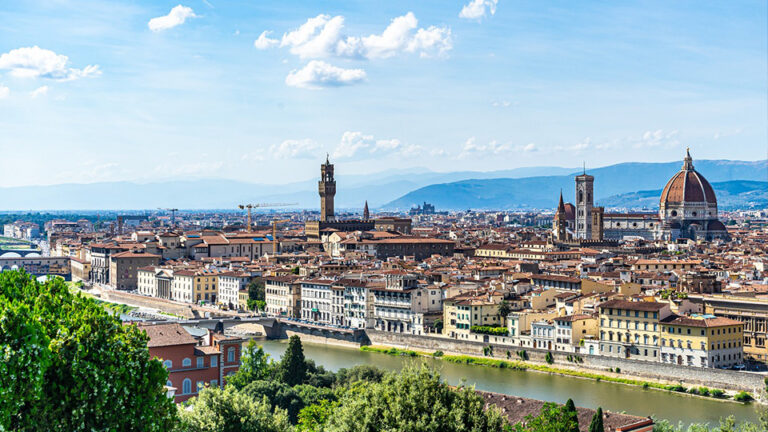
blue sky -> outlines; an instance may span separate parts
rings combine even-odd
[[[145,181],[180,178],[225,178],[265,183],[281,183],[315,177],[319,161],[329,152],[339,171],[351,174],[420,167],[438,171],[507,169],[523,166],[598,166],[627,161],[665,161],[681,159],[688,145],[694,158],[765,159],[768,146],[766,7],[765,1],[704,2],[700,1],[599,2],[478,0],[401,2],[267,1],[134,1],[33,0],[0,4],[0,186],[124,180]]]

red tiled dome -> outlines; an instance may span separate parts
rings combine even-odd
[[[690,156],[691,155],[687,155],[683,168],[670,179],[663,190],[660,199],[660,204],[663,206],[669,203],[699,203],[704,202],[717,205],[716,197],[713,188],[705,178],[694,170]]]

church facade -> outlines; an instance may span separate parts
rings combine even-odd
[[[681,238],[700,240],[727,239],[728,234],[724,225],[718,218],[717,201],[713,188],[705,178],[695,170],[689,151],[687,151],[681,170],[668,181],[661,193],[658,213],[605,213],[603,207],[594,206],[594,177],[585,173],[576,177],[576,204],[564,203],[561,196],[554,220],[553,233],[555,239],[562,242],[583,241],[620,240],[626,238],[638,237],[648,240],[674,240]]]

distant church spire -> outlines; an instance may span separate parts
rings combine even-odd
[[[557,212],[563,214],[565,214],[565,210],[563,198],[562,190],[561,188],[559,202]]]
[[[367,199],[365,202],[363,214],[363,219],[365,220],[369,220],[370,218],[369,208],[368,206]]]

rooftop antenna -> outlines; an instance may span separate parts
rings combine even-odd
[[[584,160],[583,162],[583,173],[585,176],[586,172],[586,164]]]

